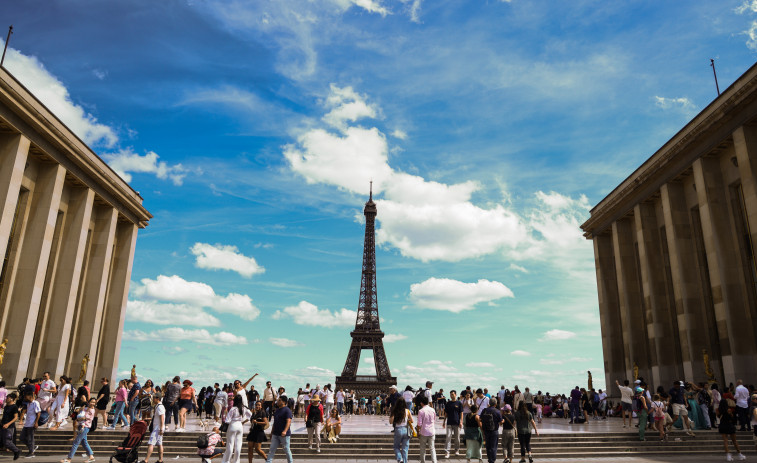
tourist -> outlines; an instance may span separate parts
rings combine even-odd
[[[130,425],[136,422],[139,417],[138,409],[139,403],[139,393],[141,389],[141,386],[136,375],[132,375],[130,380],[131,386],[128,393],[127,398],[129,421]]]
[[[523,394],[523,399],[529,412],[533,413],[533,395],[530,391],[529,387],[526,387]]]
[[[753,439],[755,443],[756,450],[757,452],[757,393],[751,395],[751,415],[750,420],[753,431],[754,437]]]
[[[676,422],[680,417],[683,421],[683,425],[688,435],[693,436],[695,435],[691,429],[691,424],[688,416],[688,412],[686,407],[685,392],[684,388],[686,384],[682,381],[675,381],[673,388],[669,389],[670,403],[672,404],[673,416],[673,422]]]
[[[97,413],[97,399],[94,397],[89,400],[87,405],[77,414],[76,421],[74,428],[78,431],[67,457],[60,462],[63,463],[70,463],[80,445],[83,445],[88,457],[84,462],[91,462],[95,461],[95,457],[87,439],[88,433],[92,425],[92,422]]]
[[[630,427],[632,423],[632,416],[633,404],[632,400],[633,392],[629,386],[629,381],[625,379],[622,387],[617,380],[615,382],[620,391],[621,395],[622,416],[623,420],[623,428],[627,427],[626,422],[626,416],[628,416],[628,427]]]
[[[529,463],[533,463],[533,460],[530,443],[531,439],[531,430],[533,429],[537,437],[539,434],[532,415],[526,408],[525,403],[521,403],[520,408],[515,412],[514,417],[516,423],[517,437],[519,442],[521,455],[521,463],[525,463],[525,457],[528,456]]]
[[[213,415],[213,411],[214,409],[213,405],[215,398],[215,391],[213,387],[207,385],[205,392],[203,404],[203,410],[205,414],[205,419],[210,420]],[[178,413],[176,413],[176,421],[175,426],[178,427]]]
[[[589,392],[584,388],[579,389],[581,393],[580,404],[580,408],[579,412],[583,414],[583,419],[586,424],[590,423],[589,422],[589,418],[593,413],[593,408],[592,403]]]
[[[717,411],[717,414],[720,420],[718,430],[722,437],[727,461],[732,461],[733,459],[729,450],[728,439],[729,436],[738,455],[737,458],[740,460],[746,460],[745,456],[740,451],[739,445],[736,438],[736,428],[737,418],[735,415],[734,411],[728,404],[728,400],[722,400]]]
[[[251,420],[252,414],[244,405],[244,401],[243,394],[236,394],[234,400],[233,406],[229,410],[226,416],[225,422],[229,424],[226,433],[227,448],[223,458],[223,463],[239,463],[241,452],[243,433],[243,425]]]
[[[435,397],[435,405],[437,414],[440,418],[444,418],[445,414],[445,404],[447,400],[444,394],[444,390],[440,388]]]
[[[100,379],[101,386],[96,397],[96,406],[98,421],[102,416],[102,428],[105,429],[108,427],[108,414],[107,410],[110,400],[110,391],[109,380],[104,377]]]
[[[152,408],[152,398],[155,392],[154,387],[153,381],[149,378],[145,383],[142,388],[138,393],[139,401],[139,411],[141,415],[143,420],[146,420],[150,415]]]
[[[406,403],[406,408],[412,412],[413,398],[414,400],[415,395],[411,386],[407,385],[402,395],[404,400]]]
[[[244,407],[250,408],[248,401],[248,396],[246,388],[254,378],[258,376],[258,373],[256,373],[248,379],[245,383],[241,383],[240,379],[234,382],[234,390],[235,396],[238,395],[243,397],[243,403]]]
[[[162,393],[156,393],[152,396],[154,411],[152,414],[152,420],[150,426],[151,430],[148,442],[146,457],[141,463],[148,463],[156,445],[158,447],[159,463],[163,462],[163,437],[165,425],[165,406],[161,403],[162,399]]]
[[[687,383],[684,390],[685,390],[684,394],[688,408],[689,414],[689,418],[692,424],[692,429],[706,429],[705,422],[699,404],[699,396],[700,388],[691,383]]]
[[[252,463],[254,453],[258,454],[265,460],[267,457],[265,453],[262,449],[262,443],[267,441],[265,430],[267,427],[269,422],[268,417],[263,408],[262,402],[256,400],[254,407],[254,412],[251,418],[251,427],[247,437],[248,447],[248,463]]]
[[[645,389],[646,385],[644,383],[640,383],[643,385],[636,388],[636,395],[635,399],[638,406],[639,428],[639,440],[644,442],[645,438],[645,434],[648,421],[649,405],[647,398],[645,394]]]
[[[484,394],[484,390],[480,388],[476,390],[475,406],[476,405],[479,415],[487,408],[489,404],[489,400]]]
[[[340,416],[344,413],[345,409],[345,394],[342,388],[338,388],[337,392],[336,393],[336,398],[337,410]]]
[[[734,399],[736,403],[736,415],[740,426],[739,431],[751,431],[751,427],[749,413],[749,391],[743,384],[743,380],[737,379],[737,385],[734,392]]]
[[[464,433],[466,444],[466,456],[468,463],[472,459],[476,459],[480,462],[482,462],[482,452],[481,448],[483,441],[483,435],[481,429],[481,423],[480,418],[477,412],[479,408],[474,404],[470,404],[470,412],[466,415],[464,423]]]
[[[44,372],[43,375],[42,382],[39,384],[40,388],[37,394],[37,399],[40,404],[42,411],[48,412],[53,400],[53,395],[57,392],[57,388],[55,382],[50,379],[50,372]]]
[[[273,463],[276,451],[279,447],[283,447],[286,457],[288,463],[292,463],[293,460],[290,448],[290,443],[291,431],[290,427],[293,416],[290,408],[287,407],[287,400],[286,396],[279,396],[277,399],[277,408],[273,414],[273,422],[271,436],[271,443],[267,459],[267,463]],[[270,381],[268,385],[270,388]]]
[[[164,396],[164,406],[166,410],[166,417],[165,421],[166,425],[164,430],[168,432],[168,425],[169,425],[173,416],[174,423],[174,431],[178,432],[179,427],[179,407],[178,402],[181,389],[180,376],[174,376],[170,384],[165,387]]]
[[[518,385],[515,385],[512,392],[513,402],[513,409],[518,411],[520,403],[523,401],[523,395],[521,391],[520,390]]]
[[[710,391],[709,384],[700,381],[697,397],[698,406],[700,411],[704,426],[707,430],[711,429],[712,425],[710,414],[712,403],[712,392]]]
[[[324,388],[323,393],[324,391],[323,398],[324,412],[326,416],[331,416],[331,412],[334,407],[335,403],[334,392],[333,392],[330,384],[327,384]]]
[[[505,404],[503,408],[502,419],[502,426],[503,430],[502,435],[502,441],[503,455],[506,463],[510,463],[514,457],[514,443],[516,435],[516,426],[514,417],[512,413],[512,408],[509,404]]]
[[[309,404],[305,410],[305,420],[308,437],[308,447],[311,451],[313,448],[313,440],[315,436],[317,453],[320,453],[320,435],[324,420],[324,411],[321,402],[320,394],[314,393],[311,398]]]
[[[215,447],[220,444],[221,446],[225,445],[221,437],[219,427],[214,427],[211,433],[208,434],[208,445],[204,448],[198,448],[197,454],[202,457],[202,463],[209,463],[210,460],[224,454],[224,451]],[[251,457],[248,456],[250,459],[251,462]]]
[[[119,420],[122,421],[121,427],[129,425],[124,414],[124,411],[126,404],[128,392],[126,387],[127,383],[126,380],[120,380],[115,395],[115,406],[114,410],[113,421],[111,425],[107,429],[115,429],[115,426],[118,424]],[[107,420],[105,422],[107,425]]]
[[[390,413],[390,421],[394,429],[394,442],[393,446],[397,463],[408,463],[408,458],[409,441],[412,434],[410,430],[412,427],[413,422],[411,413],[407,406],[407,402],[403,400],[398,400]]]
[[[263,397],[262,397],[264,409],[268,415],[270,420],[274,412],[274,408],[273,405],[276,400],[278,396],[272,387],[271,381],[266,382],[266,387],[263,392]]]
[[[29,457],[33,457],[38,447],[35,443],[34,437],[39,421],[41,409],[38,402],[34,397],[34,391],[26,391],[25,396],[26,408],[24,424],[20,437],[21,441],[25,443],[27,447]]]
[[[183,386],[180,391],[178,405],[179,403],[179,428],[176,432],[184,432],[186,424],[186,415],[192,410],[197,407],[196,396],[196,391],[192,386],[193,382],[186,378],[183,382]]]
[[[342,421],[339,415],[337,410],[332,408],[330,413],[326,421],[325,428],[325,432],[328,438],[331,443],[336,443],[340,435],[342,427]]]
[[[506,398],[508,394],[508,392],[504,385],[501,385],[501,389],[497,392],[498,406],[501,409],[503,409],[505,404],[506,404]]]
[[[598,409],[599,415],[602,419],[606,419],[607,407],[607,393],[600,389],[598,391],[598,398],[599,400],[598,405]]]
[[[388,396],[385,400],[384,410],[386,414],[390,414],[392,409],[397,401],[401,399],[401,395],[400,395],[396,386],[392,385],[390,388],[390,392]]]
[[[579,387],[580,386],[576,386],[570,393],[570,401],[569,405],[570,415],[570,424],[576,423],[574,422],[582,415],[580,403],[582,397],[582,393]],[[516,413],[516,414],[520,411],[520,407],[518,407]]]
[[[716,427],[717,425],[716,421],[717,421],[716,411],[719,407],[720,402],[722,397],[717,384],[712,384],[710,387],[710,391],[712,398],[712,403],[710,409],[710,413],[711,427]]]
[[[214,410],[214,419],[218,426],[220,426],[220,422],[227,407],[228,395],[224,384],[224,388],[218,390],[215,395],[214,404],[213,402]]]
[[[435,426],[436,414],[433,408],[429,407],[429,398],[427,394],[423,393],[418,400],[420,408],[417,414],[417,422],[420,451],[420,462],[423,463],[426,461],[425,455],[427,446],[430,450],[431,458],[432,463],[437,463],[437,458],[435,448]]]
[[[662,402],[659,394],[654,394],[650,409],[654,422],[653,428],[659,431],[660,442],[666,440],[666,434],[664,425],[665,423],[665,410],[666,408],[663,402]]]
[[[463,390],[461,394],[461,400],[463,408],[462,420],[465,424],[465,420],[471,412],[471,407],[474,403],[468,390]]]
[[[490,406],[480,413],[480,417],[481,421],[488,462],[493,463],[495,462],[498,450],[498,435],[499,427],[503,421],[502,415],[496,407],[497,403],[496,398],[488,398]],[[528,404],[524,401],[527,409]]]
[[[16,401],[18,397],[16,393],[6,395],[2,412],[2,420],[0,423],[3,429],[2,436],[3,447],[13,453],[13,460],[17,460],[20,456],[20,452],[15,443],[16,422],[20,420],[20,413]]]
[[[462,429],[462,413],[463,409],[462,404],[457,398],[456,390],[450,390],[450,399],[445,402],[443,425],[446,431],[445,451],[446,453],[445,458],[449,458],[453,439],[455,444],[455,455],[460,455],[460,429]]]
[[[61,426],[65,426],[67,423],[67,418],[69,414],[69,409],[71,389],[70,380],[67,376],[64,375],[60,377],[60,385],[52,405],[53,412],[52,415],[53,420],[50,427],[52,430],[56,430]]]

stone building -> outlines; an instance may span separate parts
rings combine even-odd
[[[118,362],[126,302],[138,229],[146,226],[151,216],[142,205],[142,198],[101,159],[5,69],[0,68],[0,255],[3,259],[0,275],[0,339],[7,339],[0,372],[9,384],[18,384],[26,376],[39,376],[45,370],[56,376],[64,373],[78,380],[85,355],[89,356],[86,379],[105,376],[113,379]]]
[[[582,226],[586,237],[593,241],[595,258],[605,370],[608,387],[617,379],[634,378],[634,369],[651,384],[669,386],[675,380],[731,382],[739,378],[757,383],[757,268],[753,247],[757,239],[757,66],[753,66],[591,210],[591,217]]]

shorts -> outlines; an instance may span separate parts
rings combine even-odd
[[[674,416],[678,415],[683,416],[688,416],[688,412],[686,407],[684,404],[680,404],[674,403],[673,405],[672,403],[673,414]]]
[[[148,442],[148,445],[154,445],[161,446],[163,445],[162,441],[163,437],[160,433],[160,429],[154,428],[150,435]]]
[[[632,403],[622,402],[621,401],[623,411],[632,411]]]
[[[180,408],[183,408],[188,410],[192,410],[193,408],[193,403],[191,399],[179,399],[178,402]]]

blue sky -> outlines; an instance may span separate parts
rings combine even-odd
[[[258,388],[268,379],[289,388],[332,381],[344,365],[358,301],[363,238],[362,208],[372,179],[378,206],[377,256],[379,306],[390,365],[401,386],[432,380],[440,387],[519,385],[556,392],[584,383],[590,369],[599,388],[604,380],[592,246],[578,230],[594,205],[716,96],[709,59],[715,58],[722,90],[753,64],[757,45],[757,1],[686,2],[346,0],[116,2],[31,0],[0,3],[0,26],[15,26],[5,66],[141,193],[154,219],[139,233],[120,364],[123,373],[136,363],[139,373],[160,381],[179,373],[203,383],[259,374]],[[363,357],[361,372],[369,373],[373,365]]]

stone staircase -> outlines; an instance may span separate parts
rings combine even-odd
[[[532,450],[536,458],[579,458],[625,456],[653,456],[722,454],[722,439],[716,431],[698,431],[696,437],[690,437],[681,432],[674,432],[667,442],[660,442],[655,433],[648,433],[646,442],[638,441],[638,434],[629,432],[559,433],[543,434],[532,439]],[[294,434],[290,440],[294,459],[303,458],[328,460],[353,459],[357,456],[366,459],[393,459],[393,436],[385,434],[344,434],[335,445],[323,440],[320,453],[308,449],[306,435]],[[169,432],[164,435],[164,460],[178,457],[196,458],[196,442],[199,432],[189,432],[181,433]],[[64,456],[70,448],[71,431],[52,431],[42,428],[35,435],[39,455]],[[128,433],[124,431],[98,431],[89,435],[88,440],[94,452],[100,459],[110,456]],[[737,433],[743,454],[755,453],[751,432]],[[443,456],[445,437],[437,434],[436,440],[437,456]],[[418,457],[418,438],[411,439],[410,454],[414,459]],[[144,457],[147,445],[147,435],[140,450],[140,458]],[[246,461],[246,440],[242,450],[242,459]],[[516,439],[515,454],[519,457],[519,447]],[[267,441],[262,446],[267,453],[269,445]],[[80,447],[77,453],[82,454],[84,449]],[[465,460],[464,454],[457,459]]]

